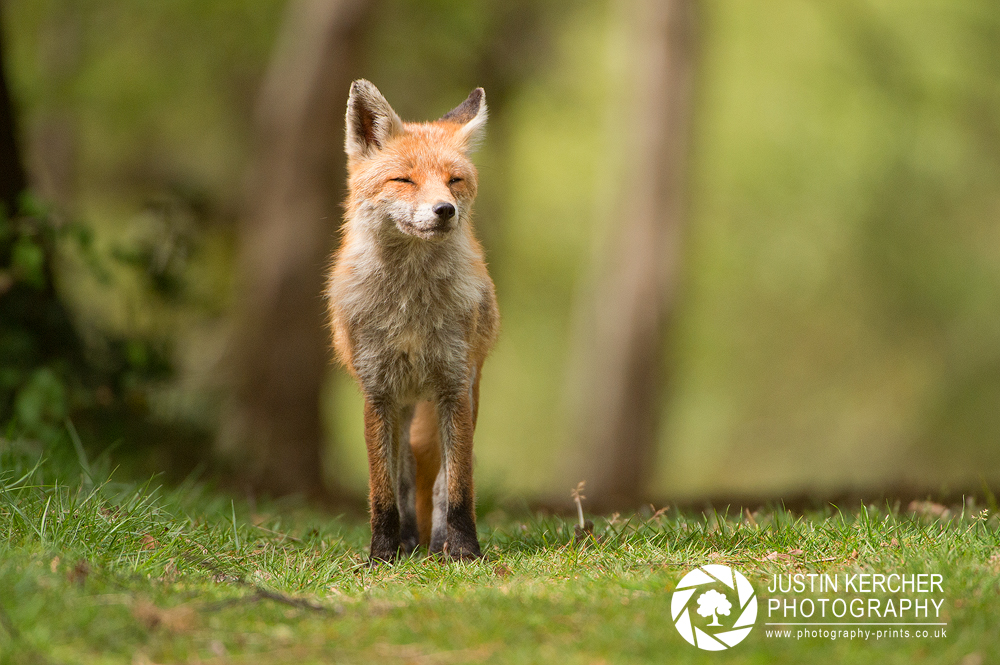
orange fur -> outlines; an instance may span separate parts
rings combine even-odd
[[[415,455],[416,467],[416,511],[418,530],[421,544],[425,545],[429,544],[432,524],[433,488],[441,460],[440,441],[437,416],[433,402],[424,401],[417,404],[410,435],[410,443]]]

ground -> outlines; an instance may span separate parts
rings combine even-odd
[[[367,566],[365,547],[370,533],[363,521],[330,515],[299,503],[250,503],[194,481],[171,487],[121,480],[86,463],[75,472],[61,467],[31,448],[0,441],[0,663],[383,663],[808,663],[1000,663],[1000,531],[997,518],[984,506],[869,506],[842,512],[830,506],[800,516],[776,508],[741,514],[679,512],[673,509],[594,518],[594,533],[579,541],[573,536],[576,518],[495,510],[479,518],[484,559],[470,563],[444,562],[418,554],[393,565]],[[766,612],[774,575],[821,573],[835,575],[875,573],[940,573],[943,585],[941,617],[929,620],[946,624],[946,637],[798,637],[796,626],[788,637],[768,636]],[[744,573],[753,585],[760,605],[757,621],[747,639],[723,653],[702,652],[683,640],[671,622],[671,595],[682,575],[705,564],[726,564]]]

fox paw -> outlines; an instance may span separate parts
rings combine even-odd
[[[370,549],[370,562],[372,566],[382,563],[391,563],[398,559],[400,552],[401,544],[398,539],[394,541],[389,539],[377,539],[373,538]]]
[[[441,552],[443,556],[455,561],[470,561],[478,559],[482,557],[482,553],[477,539],[473,538],[463,538],[449,538],[443,545]]]

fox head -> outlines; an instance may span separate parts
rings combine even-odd
[[[468,226],[477,187],[477,173],[468,156],[482,138],[487,117],[484,89],[476,88],[463,103],[436,121],[425,123],[404,123],[372,83],[362,79],[353,82],[347,104],[345,149],[348,156],[350,195],[348,202],[350,217],[377,232],[399,233],[425,240],[443,239],[462,225]]]

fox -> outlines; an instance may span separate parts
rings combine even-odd
[[[472,447],[478,415],[481,369],[498,336],[499,312],[494,285],[471,223],[479,176],[469,156],[483,138],[488,112],[483,88],[475,88],[461,104],[436,121],[420,123],[403,122],[372,82],[362,79],[352,82],[347,103],[345,145],[347,157],[348,187],[340,245],[333,257],[326,293],[335,355],[357,383],[364,397],[364,435],[369,464],[370,562],[390,562],[424,544],[430,553],[460,561],[481,557],[475,522]]]

